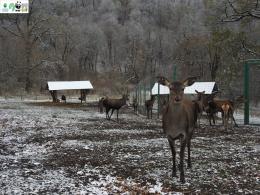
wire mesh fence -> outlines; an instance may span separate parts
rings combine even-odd
[[[152,92],[152,88],[155,87],[156,87],[156,78],[149,78],[141,81],[139,83],[135,88],[130,94],[131,100],[129,101],[133,102],[134,100],[135,99],[138,103],[138,113],[145,115],[147,115],[147,106],[146,108],[147,101],[152,100],[152,96],[154,99],[152,109],[153,117],[155,117],[159,118],[161,113],[162,107],[168,100],[169,96],[170,95],[157,95],[160,94],[160,86],[158,89],[159,91],[154,94]]]
[[[249,94],[245,94],[247,97],[248,110],[249,111],[245,110],[248,115],[248,122],[249,124],[260,125],[260,107],[259,103],[260,97],[260,60],[256,60],[252,61],[248,61],[246,64],[247,67],[248,65],[248,74],[246,77],[247,81],[245,80],[247,86],[245,86],[245,91]]]

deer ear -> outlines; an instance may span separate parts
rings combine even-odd
[[[197,77],[189,77],[182,82],[185,87],[190,86],[196,81]]]
[[[169,80],[164,77],[160,76],[155,77],[157,78],[159,84],[163,84],[162,85],[170,87],[171,84]]]
[[[198,94],[205,94],[205,91],[200,92],[196,90],[194,91]]]

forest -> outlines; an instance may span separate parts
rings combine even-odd
[[[0,95],[15,94],[43,93],[47,81],[80,80],[91,80],[99,93],[107,94],[112,93],[119,93],[122,85],[133,86],[147,79],[153,80],[157,75],[163,75],[172,78],[174,66],[177,70],[177,77],[182,78],[189,76],[199,76],[201,81],[216,81],[227,94],[231,92],[237,94],[241,93],[241,86],[243,70],[243,64],[246,59],[259,58],[260,54],[260,6],[258,0],[124,0],[30,0],[30,7],[29,14],[0,14]]]

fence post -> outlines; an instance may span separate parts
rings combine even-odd
[[[160,111],[160,85],[157,81],[158,86],[158,90],[157,99],[158,102],[156,103],[158,104],[157,107],[157,116],[159,119]]]
[[[140,106],[142,105],[141,98],[141,93],[140,86],[140,82],[138,85],[138,98]]]
[[[177,79],[177,67],[178,66],[174,65],[173,70],[173,81],[176,81]]]
[[[143,91],[144,89],[143,96],[144,105],[145,107],[146,95],[146,86],[144,82]]]
[[[244,108],[244,124],[247,125],[249,124],[249,64],[246,62],[245,61],[244,68],[244,95],[245,99]]]

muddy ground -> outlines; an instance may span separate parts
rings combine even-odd
[[[178,178],[171,178],[171,154],[166,137],[162,132],[160,119],[148,120],[143,115],[135,115],[131,109],[125,108],[120,111],[119,122],[115,120],[107,121],[104,114],[100,114],[94,104],[61,104],[8,101],[1,100],[0,105],[0,182],[1,194],[94,194],[169,194],[216,194],[260,194],[260,127],[246,126],[225,130],[220,124],[215,126],[211,127],[204,121],[200,128],[196,129],[192,143],[192,169],[186,169],[186,184],[181,184]]]

